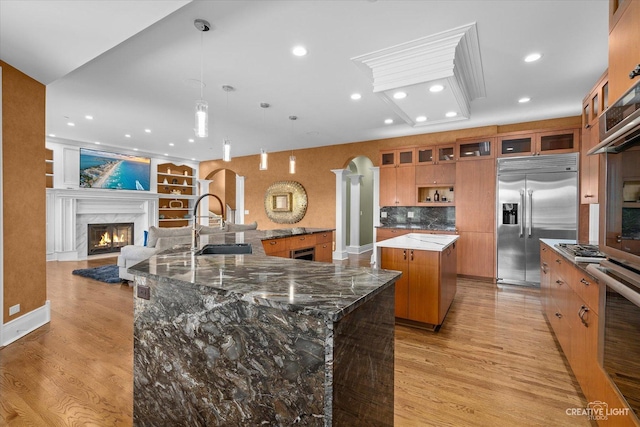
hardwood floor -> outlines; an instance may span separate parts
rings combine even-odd
[[[458,292],[444,324],[438,333],[396,326],[395,407],[395,426],[571,426],[592,425],[584,418],[568,416],[565,412],[567,408],[584,408],[587,404],[565,362],[543,317],[537,289],[504,286],[458,278]],[[132,422],[132,341],[133,303],[132,289],[125,285],[108,285],[70,274],[73,269],[115,263],[114,257],[84,262],[51,262],[47,264],[48,294],[52,308],[51,323],[0,350],[0,426],[130,426]],[[369,255],[351,256],[347,264],[368,266]]]

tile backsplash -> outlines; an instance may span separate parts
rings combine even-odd
[[[382,207],[380,211],[381,214],[380,223],[382,227],[395,228],[408,228],[451,231],[455,229],[455,206],[448,206],[446,207]]]

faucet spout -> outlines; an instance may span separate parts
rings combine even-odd
[[[193,214],[193,223],[191,235],[192,239],[191,251],[194,252],[198,250],[199,246],[199,242],[200,232],[197,221],[198,219],[198,209],[200,201],[205,197],[210,196],[215,196],[211,193],[205,193],[199,197],[196,201],[194,205]]]

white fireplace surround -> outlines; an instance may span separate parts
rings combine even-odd
[[[87,259],[87,234],[88,224],[117,223],[134,223],[134,243],[142,246],[144,239],[144,231],[157,224],[158,201],[159,195],[154,193],[146,193],[134,191],[118,190],[83,189],[47,189],[47,259],[63,261],[82,260]]]

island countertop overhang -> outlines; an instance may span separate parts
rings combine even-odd
[[[272,257],[265,255],[261,240],[292,235],[290,230],[277,230],[261,231],[257,230],[234,233],[224,233],[202,236],[201,244],[222,244],[251,243],[253,254],[237,255],[206,255],[196,256],[184,247],[162,252],[128,269],[131,274],[159,281],[166,281],[183,286],[202,286],[226,293],[234,293],[246,302],[324,318],[329,321],[335,322],[393,284],[399,276],[399,272],[361,267],[346,267],[336,264]],[[300,229],[310,233],[329,231],[328,229]]]

